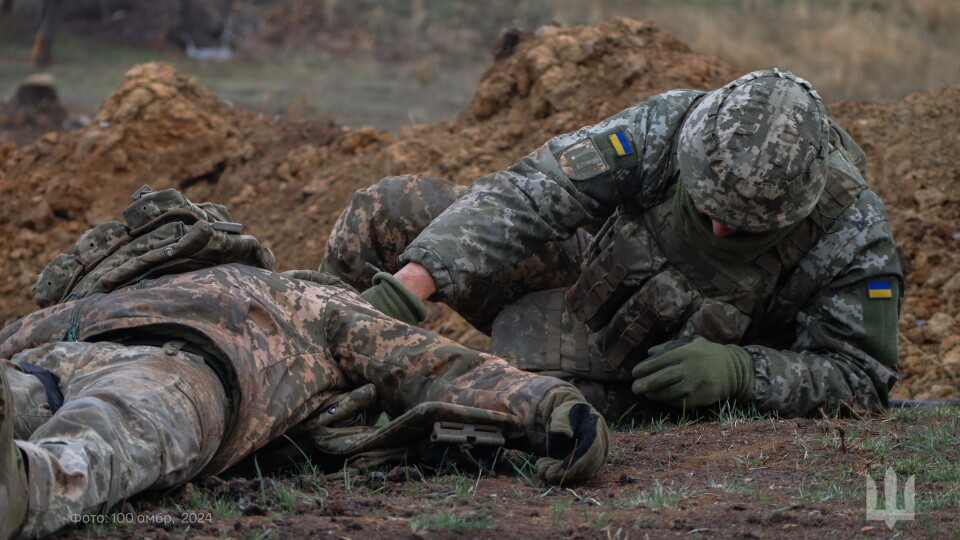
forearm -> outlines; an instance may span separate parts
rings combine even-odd
[[[903,276],[882,204],[874,193],[866,190],[841,216],[842,229],[822,236],[799,264],[794,276],[786,284],[785,291],[794,298],[807,298],[793,318],[793,340],[789,347],[777,346],[778,350],[752,345],[748,347],[755,360],[757,405],[766,410],[775,410],[787,415],[812,415],[822,408],[828,415],[847,408],[875,409],[886,406],[889,392],[898,376],[898,325]]]
[[[381,407],[394,417],[422,402],[438,401],[514,415],[524,427],[523,433],[508,433],[523,447],[533,449],[542,443],[543,432],[542,419],[537,416],[538,405],[549,390],[568,384],[557,379],[520,371],[499,358],[467,348],[426,330],[404,324],[371,309],[353,295],[345,292],[329,302],[325,314],[331,351],[344,376],[354,384],[373,383],[377,388]]]
[[[820,415],[820,411],[829,415],[851,410],[881,410],[887,405],[889,389],[897,379],[896,372],[871,358],[856,359],[835,354],[819,354],[808,351],[800,352],[782,351],[760,346],[746,346],[754,361],[754,398],[757,409],[764,412],[775,412],[786,417],[799,417]]]
[[[897,379],[898,357],[898,323],[900,284],[898,275],[881,276],[855,281],[841,288],[829,289],[819,295],[799,315],[798,339],[793,350],[780,350],[754,345],[745,347],[753,356],[755,371],[755,396],[758,408],[790,416],[808,416],[822,410],[830,415],[846,409],[876,410],[887,406],[890,389]],[[870,290],[879,283],[885,289],[885,294],[871,294]]]

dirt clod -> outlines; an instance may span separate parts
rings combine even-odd
[[[258,504],[254,503],[251,503],[242,509],[242,515],[247,516],[263,516],[268,514],[268,509]]]

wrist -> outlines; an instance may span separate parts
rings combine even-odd
[[[410,262],[393,275],[399,281],[410,291],[421,300],[426,300],[437,291],[436,283],[426,268],[419,264]]]
[[[727,345],[732,357],[735,376],[737,382],[734,397],[741,402],[753,401],[755,394],[754,390],[755,386],[755,374],[753,358],[750,352],[746,349],[740,346],[734,345]]]
[[[397,279],[392,275],[386,272],[379,272],[372,278],[372,287],[363,292],[360,296],[369,302],[378,310],[392,317],[411,325],[416,325],[424,319],[426,314],[426,309],[423,303]]]

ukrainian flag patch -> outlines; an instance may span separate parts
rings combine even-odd
[[[869,282],[868,283],[868,294],[870,299],[888,299],[893,297],[891,281],[887,280],[874,280]]]
[[[607,136],[612,145],[617,155],[621,157],[633,153],[633,150],[626,135],[621,131],[619,131]]]

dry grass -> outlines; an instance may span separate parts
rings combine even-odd
[[[655,20],[698,51],[720,56],[746,71],[777,66],[808,78],[830,99],[897,99],[913,91],[931,90],[960,82],[960,0],[686,0],[602,0],[588,3],[581,0],[528,0],[477,2],[438,0],[352,1],[326,0],[305,11],[298,2],[275,2],[272,16],[299,20],[301,26],[315,32],[318,21],[325,31],[315,35],[321,48],[343,40],[351,51],[364,50],[398,61],[430,60],[430,69],[449,64],[485,63],[489,58],[489,45],[502,29],[512,26],[532,28],[553,22],[572,25],[593,23],[616,16]]]
[[[655,20],[696,50],[722,57],[746,71],[778,66],[806,77],[829,99],[898,99],[911,92],[935,89],[960,82],[960,1],[956,0],[766,0],[725,0],[681,3],[664,0],[645,0],[641,2],[609,2],[596,16],[624,15]]]

